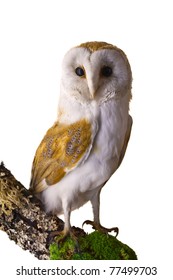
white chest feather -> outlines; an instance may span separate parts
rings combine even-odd
[[[128,102],[124,102],[125,100],[113,101],[104,103],[100,108],[99,129],[96,139],[95,144],[95,151],[96,155],[103,165],[109,165],[112,160],[114,160],[114,167],[116,170],[116,161],[118,160],[122,147],[127,127],[128,117]]]
[[[75,209],[78,208],[88,201],[94,193],[96,189],[103,185],[117,169],[118,163],[127,127],[128,117],[128,98],[126,102],[125,97],[124,100],[113,100],[106,102],[101,105],[96,107],[95,104],[85,110],[80,109],[74,112],[73,119],[78,120],[79,118],[86,117],[92,121],[93,131],[96,135],[93,142],[93,146],[87,159],[79,166],[70,172],[55,185],[49,187],[43,192],[42,197],[48,211],[54,211],[58,213],[62,213],[63,205],[65,203],[69,204],[71,209]]]

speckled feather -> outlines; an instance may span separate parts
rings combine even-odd
[[[33,164],[32,175],[31,189],[34,188],[34,192],[38,193],[45,189],[45,184],[42,184],[42,180],[45,178],[47,185],[51,185],[55,184],[62,179],[65,175],[67,173],[78,165],[83,159],[85,155],[90,147],[91,143],[91,128],[90,124],[87,120],[83,119],[82,120],[69,125],[64,125],[57,122],[48,130],[37,150],[36,153]]]

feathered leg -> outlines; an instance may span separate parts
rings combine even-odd
[[[68,236],[69,236],[76,241],[77,241],[77,239],[73,232],[71,228],[70,219],[71,210],[67,203],[65,203],[67,202],[63,203],[64,217],[64,229],[61,231],[55,231],[50,233],[50,238],[53,238],[57,236],[61,236],[58,239],[57,243],[59,244],[64,242]]]

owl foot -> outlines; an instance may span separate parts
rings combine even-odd
[[[53,242],[54,238],[59,248],[65,241],[66,241],[69,236],[74,242],[75,244],[76,251],[79,251],[79,246],[77,237],[73,232],[72,230],[68,231],[67,230],[63,230],[61,231],[54,231],[49,234],[49,244]]]
[[[94,221],[87,220],[82,224],[82,228],[86,223],[88,225],[92,225],[92,228],[96,230],[106,234],[113,231],[114,233],[115,231],[116,235],[115,237],[117,237],[117,236],[119,232],[119,231],[118,227],[108,228],[103,227],[102,225],[94,222]]]
[[[65,240],[68,236],[67,232],[66,234],[64,230],[60,231],[58,230],[57,230],[50,232],[50,233],[48,237],[48,244],[51,244],[54,240],[55,238],[59,238],[58,244],[60,240],[61,241],[63,241],[61,242],[65,241]]]

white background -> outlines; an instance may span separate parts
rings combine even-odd
[[[117,0],[95,1],[91,0],[83,1],[76,0],[70,1],[40,1],[36,0],[24,1],[6,1],[0,1],[0,158],[15,176],[19,180],[28,188],[29,184],[31,166],[35,151],[47,129],[52,125],[56,118],[59,92],[61,65],[62,57],[68,49],[83,42],[95,40],[105,41],[116,45],[124,50],[128,57],[132,68],[133,76],[133,98],[130,111],[134,121],[132,134],[125,158],[120,168],[112,177],[102,191],[101,200],[101,221],[103,225],[109,227],[118,226],[120,230],[118,238],[136,251],[139,260],[146,262],[150,265],[170,259],[172,247],[172,196],[171,192],[172,182],[172,161],[173,151],[172,147],[173,137],[172,131],[173,109],[173,45],[172,36],[173,32],[172,7],[170,0],[158,1]],[[28,264],[34,264],[38,261],[28,252],[24,251],[9,240],[5,232],[0,232],[0,264],[8,268],[10,263],[16,264],[16,268],[24,262]],[[72,213],[72,224],[81,227],[83,220],[92,219],[92,211],[89,203],[82,208]],[[91,231],[87,225],[84,230]]]

